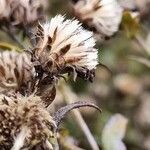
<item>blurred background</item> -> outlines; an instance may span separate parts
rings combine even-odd
[[[120,30],[117,34],[96,47],[99,49],[99,61],[110,69],[111,73],[104,67],[99,66],[96,71],[96,77],[93,83],[88,83],[85,81],[77,79],[77,82],[70,81],[70,85],[74,91],[79,97],[80,100],[92,100],[100,106],[103,112],[100,114],[92,109],[80,109],[88,125],[97,141],[99,145],[101,145],[102,139],[102,132],[110,117],[118,113],[123,115],[128,119],[127,130],[125,136],[123,140],[128,150],[150,150],[150,68],[149,64],[142,63],[138,58],[142,58],[148,63],[150,56],[145,49],[147,43],[147,49],[150,53],[150,5],[145,5],[146,1],[137,0],[139,11],[143,13],[140,21],[138,25],[135,25],[132,21],[128,24],[124,23],[128,28],[123,28],[124,24],[120,26]],[[69,134],[75,138],[80,140],[78,141],[80,146],[86,149],[90,149],[80,129],[77,129],[77,125],[73,118],[69,117],[65,122],[63,127],[68,129]],[[51,7],[49,12],[50,16],[52,16],[60,13],[65,14],[69,17],[73,16],[70,9],[69,4],[66,0],[53,0],[51,3]],[[137,31],[141,35],[145,43],[145,48],[142,44],[137,36]],[[117,125],[113,124],[115,125],[117,129]],[[109,137],[108,142],[109,144]]]

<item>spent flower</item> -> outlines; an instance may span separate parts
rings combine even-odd
[[[112,36],[114,33],[118,31],[119,26],[121,22],[122,14],[122,9],[120,5],[118,4],[117,0],[78,0],[77,2],[72,4],[75,16],[82,22],[84,23],[85,27],[95,32],[95,35],[97,39],[101,42],[104,38]]]
[[[66,73],[71,73],[69,72],[74,71],[74,73],[87,79],[90,79],[94,69],[95,69],[97,64],[98,64],[97,55],[98,52],[96,48],[94,48],[95,44],[95,41],[93,37],[93,33],[84,29],[78,21],[74,19],[70,20],[70,19],[65,20],[65,16],[58,15],[57,16],[53,18],[48,22],[44,24],[39,24],[37,31],[35,35],[36,41],[36,46],[33,50],[33,53],[32,60],[35,65],[35,67],[36,71],[41,73],[40,69],[41,70],[48,75],[52,76],[53,75],[55,76]]]
[[[53,146],[52,145],[49,141],[49,139],[53,138],[54,134],[55,122],[48,112],[44,107],[39,97],[24,97],[17,95],[9,97],[2,95],[0,95],[0,145],[1,149],[6,149],[19,150],[22,148],[30,149],[34,149],[38,144],[39,148],[41,144],[48,148],[47,149],[51,150]]]

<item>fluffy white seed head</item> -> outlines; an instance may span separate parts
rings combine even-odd
[[[88,69],[90,70],[95,69],[96,65],[98,64],[97,59],[97,49],[93,47],[95,46],[95,41],[93,37],[93,33],[88,31],[84,30],[78,20],[72,19],[65,20],[65,16],[58,15],[57,16],[51,19],[51,21],[44,24],[39,24],[38,30],[36,34],[37,45],[35,49],[34,50],[35,57],[42,65],[44,69],[46,68],[50,72],[55,72],[55,68],[59,69],[62,68],[63,69],[69,66],[76,67],[74,68],[80,69],[80,68],[84,69]]]
[[[102,38],[111,36],[116,32],[117,32],[121,21],[122,15],[122,9],[118,3],[117,0],[79,0],[78,2],[73,5],[72,5],[76,16],[90,28],[92,29],[90,30],[95,30],[95,31],[97,38],[102,39]]]

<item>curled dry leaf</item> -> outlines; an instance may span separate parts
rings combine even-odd
[[[47,107],[52,103],[55,98],[56,94],[56,91],[55,84],[49,83],[43,83],[43,80],[38,86],[38,91],[37,89],[36,95],[39,95],[41,98],[43,102],[46,106]],[[47,80],[46,82],[48,82]]]
[[[59,126],[59,125],[62,120],[66,115],[68,112],[74,109],[82,107],[92,107],[100,111],[101,113],[101,109],[96,105],[90,102],[83,101],[79,101],[68,105],[61,108],[56,112],[55,113],[53,117],[57,126]]]

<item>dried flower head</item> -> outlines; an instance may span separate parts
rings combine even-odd
[[[95,32],[96,34],[97,39],[101,41],[103,38],[112,36],[114,33],[118,31],[118,28],[120,24],[122,16],[122,9],[118,3],[117,0],[78,0],[77,2],[72,5],[75,15],[79,20],[83,22],[85,26]]]
[[[31,24],[36,21],[43,16],[43,12],[45,9],[47,5],[47,0],[42,0],[44,1],[38,0],[5,0],[0,0],[1,7],[2,9],[0,11],[0,18],[1,22],[3,20],[10,22],[14,25],[23,24],[23,25],[30,24]]]
[[[30,57],[28,57],[28,55],[24,53],[19,53],[15,51],[1,51],[0,54],[0,92],[4,93],[12,90],[15,91],[21,90],[22,88],[26,87],[27,83],[31,80],[34,72],[34,67],[33,69],[32,64],[30,61]]]
[[[19,97],[21,96],[13,97],[7,97],[1,94],[0,99],[0,145],[1,149],[6,149],[4,150],[10,149],[15,150],[26,149],[30,149],[34,150],[37,145],[40,147],[40,146],[44,145],[45,149],[46,150],[52,150],[53,147],[49,140],[55,136],[54,134],[55,126],[56,128],[55,122],[48,112],[44,107],[39,97]]]
[[[35,70],[40,73],[39,69],[43,70],[46,74],[52,76],[52,75],[56,76],[60,74],[67,73],[68,73],[73,70],[73,71],[79,75],[84,76],[84,78],[90,79],[93,69],[95,69],[98,62],[97,61],[97,49],[94,48],[95,44],[95,40],[94,40],[92,32],[87,31],[83,29],[79,21],[75,20],[69,20],[71,19],[66,20],[63,16],[59,15],[51,19],[51,21],[44,24],[39,24],[36,35],[36,48],[33,49],[33,61],[36,65]]]
[[[8,18],[8,17],[10,13],[10,7],[7,7],[7,1],[5,0],[0,0],[0,7],[1,5],[0,14],[0,20],[2,20],[6,18]]]

